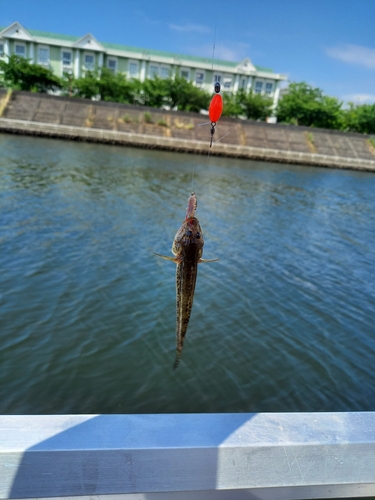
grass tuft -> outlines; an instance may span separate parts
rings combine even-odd
[[[144,115],[144,122],[150,124],[154,123],[153,122],[152,117],[150,112],[145,112]]]

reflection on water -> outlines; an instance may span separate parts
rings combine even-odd
[[[375,301],[374,249],[375,245],[375,176],[367,173],[270,164],[240,160],[211,158],[100,145],[1,135],[0,180],[0,381],[0,413],[48,413],[326,411],[374,410],[373,362],[375,351],[374,307]],[[198,198],[198,216],[205,235],[204,258],[220,257],[220,262],[200,266],[194,305],[180,368],[172,372],[175,344],[175,265],[154,258],[153,251],[169,255],[173,238],[184,217],[187,199],[191,190],[194,164],[194,188]]]

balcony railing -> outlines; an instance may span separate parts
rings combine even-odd
[[[375,495],[375,412],[362,413],[216,414],[10,416],[0,416],[0,498],[42,498],[78,496],[98,499],[107,495],[121,495],[120,499],[142,500],[163,499],[206,499],[265,499],[297,499],[363,497]]]

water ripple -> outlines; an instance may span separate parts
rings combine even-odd
[[[374,251],[375,247],[375,176],[365,173],[192,156],[100,145],[71,143],[35,138],[0,135],[2,154],[0,161],[0,342],[0,413],[50,413],[318,411],[374,410],[373,360],[375,353],[374,321],[375,295]],[[190,189],[197,191],[198,213],[205,237],[204,258],[220,257],[220,262],[200,265],[194,306],[179,370],[172,371],[175,346],[175,265],[156,258],[152,252],[170,254],[173,237],[183,218]]]

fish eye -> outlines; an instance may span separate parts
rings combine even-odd
[[[199,239],[200,239],[201,235],[200,232],[197,232],[196,234],[196,238]]]
[[[191,230],[187,230],[186,232],[186,236],[190,237],[191,235],[192,237],[192,233],[193,234]]]

